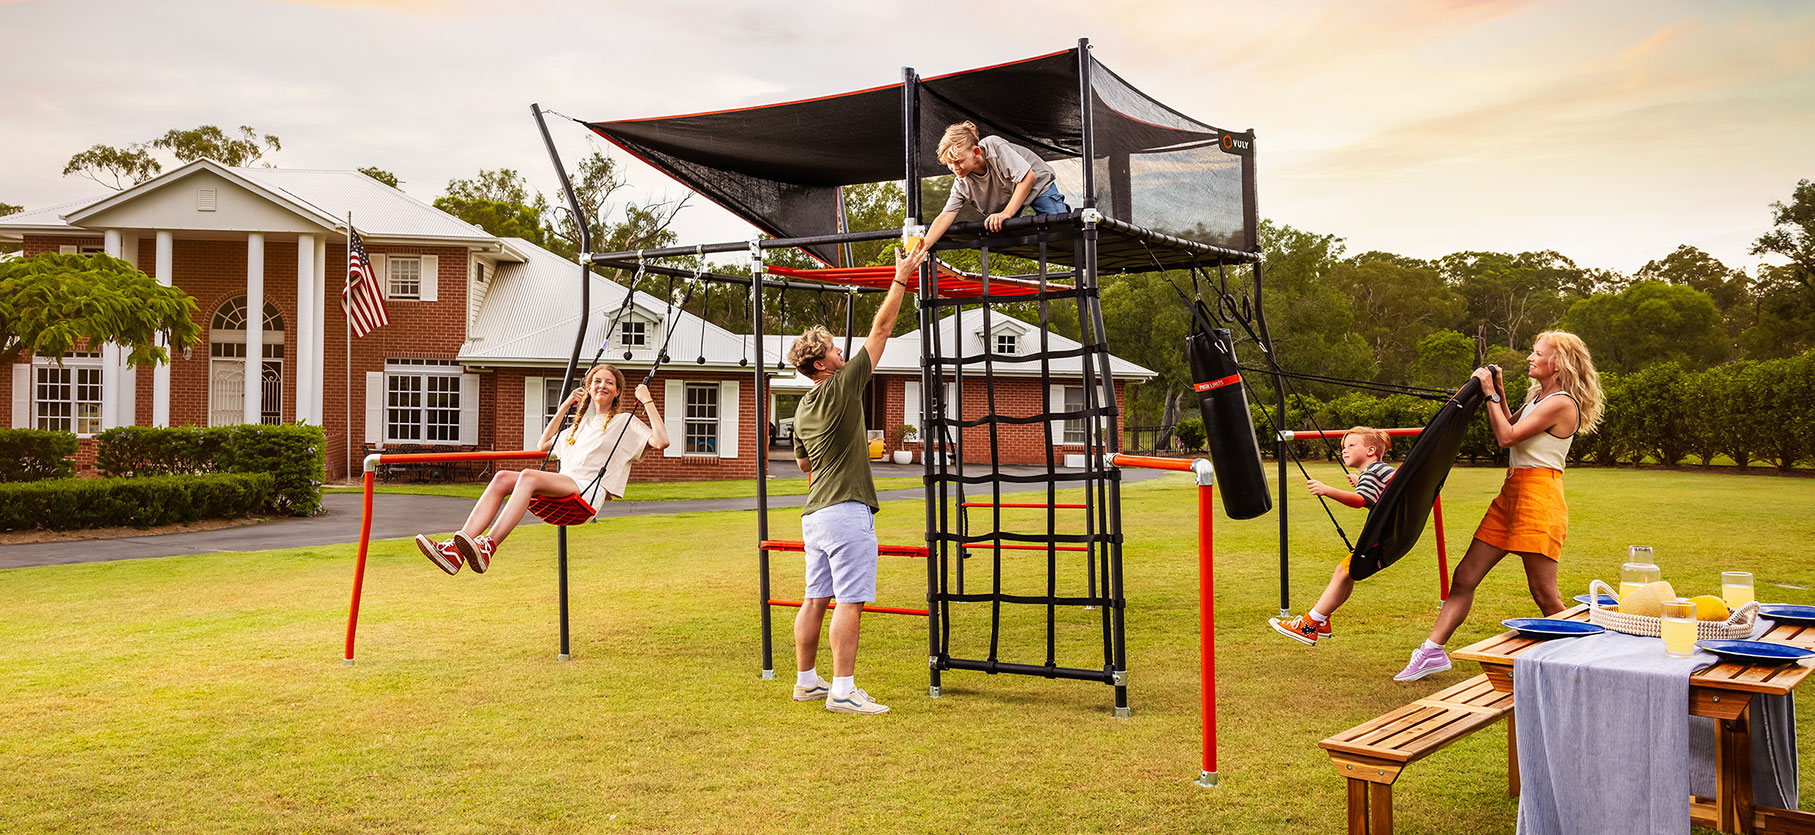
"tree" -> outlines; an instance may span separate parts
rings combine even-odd
[[[1372,380],[1376,370],[1373,353],[1365,339],[1356,330],[1354,306],[1330,278],[1342,259],[1343,240],[1335,236],[1314,233],[1263,220],[1261,230],[1263,257],[1263,298],[1267,322],[1280,365],[1284,370],[1350,379]],[[1298,389],[1324,397],[1335,392],[1330,386],[1299,384]],[[1231,292],[1249,296],[1252,288],[1234,289],[1241,282],[1231,281]],[[1250,349],[1247,361],[1256,365],[1265,362]]]
[[[22,206],[0,202],[0,217],[17,213],[23,210]],[[18,251],[22,247],[18,244],[12,244],[0,242],[0,254],[5,254]]]
[[[401,183],[396,174],[376,167],[358,167],[358,172],[393,188],[399,188]]]
[[[84,255],[44,254],[29,258],[0,263],[0,365],[10,364],[24,353],[59,360],[85,340],[89,346],[115,341],[129,348],[128,362],[139,366],[168,362],[168,350],[155,343],[160,334],[174,347],[187,347],[199,341],[200,329],[192,317],[197,308],[193,300],[179,289],[164,286],[125,261],[104,254]]]
[[[146,150],[144,145],[135,144],[120,148],[99,144],[72,156],[67,162],[62,172],[63,176],[79,175],[114,190],[122,190],[155,177],[162,169],[162,164]]]
[[[1444,329],[1429,334],[1418,342],[1414,379],[1414,385],[1437,388],[1452,388],[1462,385],[1475,367],[1476,343],[1468,337],[1454,330]]]
[[[1707,294],[1723,313],[1746,301],[1749,296],[1749,282],[1743,270],[1729,268],[1708,253],[1689,245],[1682,245],[1664,258],[1648,262],[1638,270],[1634,277],[1641,280],[1655,280],[1691,288]]]
[[[1676,362],[1693,369],[1705,368],[1726,360],[1730,349],[1720,314],[1706,293],[1684,286],[1649,280],[1634,283],[1618,294],[1600,294],[1575,302],[1561,321],[1561,327],[1580,336],[1591,349],[1597,367],[1620,373],[1636,371],[1659,362]]]
[[[540,210],[522,204],[504,201],[461,198],[446,196],[434,200],[433,206],[499,237],[520,237],[547,249],[547,230],[543,223]]]
[[[1484,326],[1495,343],[1528,348],[1531,337],[1559,318],[1573,301],[1591,294],[1601,279],[1554,251],[1519,253],[1458,252],[1437,261],[1445,279],[1465,299],[1466,311],[1461,330],[1470,333]]]
[[[1755,359],[1768,359],[1792,356],[1815,346],[1815,295],[1794,279],[1795,264],[1761,268],[1754,285],[1751,326],[1739,335],[1738,342],[1747,357]]]
[[[1815,184],[1805,178],[1797,184],[1789,203],[1775,202],[1771,204],[1773,229],[1756,240],[1749,251],[1755,255],[1777,255],[1789,259],[1794,267],[1789,276],[1807,290],[1815,293]]]
[[[279,137],[269,134],[260,136],[254,128],[242,125],[239,129],[240,136],[235,139],[217,126],[205,125],[189,130],[171,130],[147,144],[153,147],[168,151],[180,161],[185,163],[206,157],[229,167],[248,167],[262,159],[265,152],[282,150]]]
[[[1356,331],[1371,347],[1380,371],[1379,380],[1406,383],[1413,375],[1421,339],[1437,330],[1455,325],[1464,311],[1461,297],[1448,287],[1437,268],[1426,263],[1386,253],[1372,252],[1347,260],[1334,269],[1330,280],[1349,298],[1354,310]]]

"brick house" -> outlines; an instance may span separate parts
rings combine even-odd
[[[118,193],[0,217],[0,240],[22,243],[22,254],[108,252],[195,297],[203,341],[156,368],[128,367],[118,346],[107,345],[53,362],[26,356],[0,377],[0,401],[10,402],[10,426],[73,430],[81,439],[78,466],[92,471],[93,434],[114,426],[304,422],[325,427],[329,479],[344,478],[368,452],[379,449],[518,449],[532,443],[560,400],[558,389],[578,324],[575,264],[519,238],[499,238],[356,172],[228,167],[202,159]],[[675,442],[635,466],[636,480],[754,478],[758,443],[752,367],[766,367],[783,393],[801,386],[793,372],[773,370],[788,337],[768,339],[767,365],[755,360],[750,339],[638,294],[608,357],[636,381],[672,328],[671,356],[652,391]],[[351,341],[337,298],[344,281],[348,216],[365,241],[386,300],[390,324]],[[920,334],[892,342],[867,404],[872,430],[885,430],[918,413]],[[1042,393],[1036,363],[997,367],[997,410],[1009,414],[1082,399],[1075,357]],[[595,349],[628,290],[603,276],[593,276],[587,352]],[[1036,427],[1005,427],[1003,461],[1043,463],[1043,433]],[[1024,352],[1038,346],[1038,328],[998,317],[992,324],[1001,351]],[[980,367],[975,381],[967,373],[963,411],[968,418],[986,410]],[[1117,398],[1126,384],[1152,378],[1152,371],[1114,358]],[[981,350],[981,322],[955,321],[967,355]],[[987,457],[987,434],[968,430],[965,458]],[[1083,426],[1054,426],[1055,438],[1082,443]],[[248,385],[247,357],[262,356],[256,385]],[[1054,333],[1053,348],[1076,346]],[[1057,453],[1083,450],[1063,442]]]

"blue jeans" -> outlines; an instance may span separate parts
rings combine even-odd
[[[1062,214],[1070,211],[1063,197],[1056,188],[1056,184],[1049,184],[1045,190],[1033,198],[1027,207],[1035,214]]]

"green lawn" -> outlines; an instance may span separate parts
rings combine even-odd
[[[1222,787],[1198,789],[1197,636],[1194,488],[1180,476],[1125,488],[1132,720],[1112,719],[1107,686],[948,672],[943,699],[926,698],[926,632],[921,618],[868,616],[858,683],[895,710],[885,717],[847,717],[790,701],[790,610],[776,610],[776,681],[759,680],[753,515],[746,511],[617,519],[573,530],[573,662],[556,664],[552,530],[538,525],[516,534],[487,575],[441,576],[403,540],[375,544],[368,572],[357,667],[339,665],[353,549],[340,546],[7,570],[1,585],[0,831],[807,832],[1077,831],[1315,833],[1343,831],[1345,790],[1316,740],[1478,672],[1472,665],[1410,685],[1389,680],[1433,619],[1437,585],[1429,543],[1359,589],[1328,644],[1310,650],[1275,635],[1264,624],[1277,605],[1276,517],[1215,523]],[[1583,592],[1590,577],[1615,578],[1626,544],[1651,544],[1679,591],[1715,592],[1723,568],[1755,571],[1761,599],[1814,604],[1815,480],[1685,472],[1585,470],[1568,475],[1572,530],[1561,572],[1565,594]],[[1394,789],[1398,832],[1512,833],[1516,806],[1504,793],[1504,733],[1496,727],[1410,768]],[[1295,492],[1291,509],[1294,607],[1303,607],[1324,584],[1342,546],[1313,501]],[[1501,618],[1533,613],[1520,571],[1510,564],[1491,574],[1455,646],[1494,633]],[[1457,469],[1446,490],[1450,543],[1459,551],[1501,479],[1501,470]],[[1060,623],[1061,664],[1099,664],[1093,613],[1071,612]],[[885,559],[881,603],[916,606],[924,591],[923,563]],[[1042,661],[1040,620],[1016,611],[1005,618],[1004,660]],[[917,503],[889,503],[877,521],[884,542],[917,542],[922,515]],[[1005,589],[1041,586],[1044,559],[1007,560]],[[956,644],[968,650],[986,642],[987,610],[958,615]],[[777,596],[798,595],[799,557],[779,554],[773,574]],[[1799,693],[1803,752],[1815,745],[1815,687]],[[797,536],[798,511],[775,511],[772,531]],[[1815,809],[1815,768],[1803,772],[1803,809]],[[1082,566],[1070,565],[1060,591],[1082,585]],[[1336,508],[1352,535],[1362,514]],[[988,582],[987,566],[976,562],[971,582]]]
[[[754,498],[756,494],[755,481],[744,480],[674,482],[637,482],[628,487],[628,495],[619,501],[660,501],[710,499]],[[483,484],[392,484],[375,486],[375,493],[431,495],[478,499],[484,488]],[[768,494],[772,496],[804,495],[808,490],[805,478],[778,478],[768,481]],[[921,477],[887,477],[874,479],[878,490],[887,490],[919,487],[923,483]],[[324,492],[337,493],[358,493],[359,487],[329,487]]]

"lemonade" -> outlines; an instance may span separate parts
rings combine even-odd
[[[1619,596],[1622,600],[1633,591],[1646,585],[1646,583],[1640,582],[1621,582],[1619,592]]]
[[[1727,606],[1731,609],[1736,609],[1754,600],[1754,587],[1749,584],[1744,585],[1734,584],[1722,584],[1722,596]]]
[[[1666,652],[1675,656],[1687,656],[1693,654],[1696,637],[1696,624],[1694,620],[1663,619],[1660,629]]]

